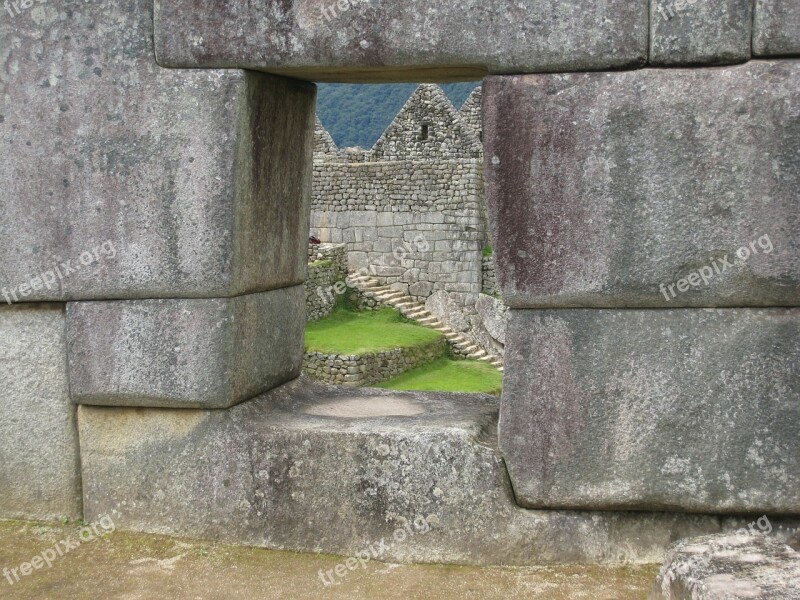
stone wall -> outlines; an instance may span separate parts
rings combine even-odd
[[[480,164],[476,160],[469,164],[451,161],[438,164],[408,163],[378,163],[337,165],[315,174],[315,189],[325,190],[325,197],[349,198],[351,202],[324,206],[316,203],[311,218],[311,230],[324,241],[343,243],[348,247],[349,269],[366,269],[382,282],[424,301],[433,291],[444,290],[462,305],[473,304],[480,290],[481,254],[484,242],[485,228],[478,193]]]
[[[307,277],[304,284],[306,303],[306,322],[312,322],[328,316],[335,309],[337,295],[332,291],[337,280],[335,272],[329,259],[309,263]]]
[[[482,293],[492,296],[499,295],[499,289],[497,286],[494,256],[484,256],[482,262]]]
[[[310,261],[304,286],[306,301],[306,308],[307,322],[312,322],[328,316],[335,308],[338,296],[336,283],[345,281],[347,274],[347,259],[345,246],[341,244],[309,244],[309,251]],[[344,284],[340,283],[340,287]]]
[[[389,380],[415,368],[431,363],[447,353],[447,345],[443,336],[429,343],[415,346],[359,355],[340,355],[317,352],[306,352],[304,362],[304,373],[316,380],[343,385],[362,386]]]
[[[475,2],[354,4],[334,30],[303,2],[222,3],[209,0],[113,3],[92,0],[39,7],[0,23],[2,102],[0,121],[1,290],[21,294],[21,303],[0,313],[2,352],[0,518],[112,515],[121,528],[346,554],[393,533],[400,515],[434,514],[439,526],[392,548],[394,561],[518,563],[654,560],[672,539],[726,525],[721,515],[800,515],[800,223],[797,219],[800,10],[789,0],[547,2]],[[403,394],[425,412],[419,420],[373,419],[353,436],[355,419],[308,415],[311,402],[391,400],[401,395],[309,388],[296,380],[302,362],[303,290],[315,87],[297,78],[340,80],[483,77],[486,164],[498,282],[512,312],[498,436],[495,405],[442,395]],[[53,270],[110,241],[116,257],[52,282]],[[325,511],[333,503],[346,509],[337,521]]]

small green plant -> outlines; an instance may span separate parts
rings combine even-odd
[[[490,257],[493,255],[493,251],[492,246],[487,244],[484,248],[483,251],[483,257]]]

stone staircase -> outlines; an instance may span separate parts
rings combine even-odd
[[[503,372],[503,360],[499,357],[488,354],[485,350],[462,334],[455,331],[438,319],[426,309],[424,305],[413,300],[410,296],[381,283],[375,278],[352,271],[347,278],[348,285],[357,289],[366,296],[374,299],[381,304],[391,307],[399,311],[405,317],[413,320],[421,325],[441,332],[456,354],[472,360],[477,360],[491,364],[499,370]]]

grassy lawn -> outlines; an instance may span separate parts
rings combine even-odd
[[[388,308],[377,311],[353,312],[343,309],[336,309],[330,316],[307,325],[305,333],[305,351],[344,355],[359,354],[413,346],[431,342],[442,336],[442,333],[403,320],[401,314],[397,311]]]
[[[382,388],[409,391],[433,391],[476,392],[500,394],[502,385],[502,373],[492,366],[479,361],[441,359],[435,362],[410,371],[394,379],[372,386]]]

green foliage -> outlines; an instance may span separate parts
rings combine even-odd
[[[337,308],[330,316],[307,325],[305,335],[305,351],[349,355],[383,351],[398,348],[411,347],[428,343],[442,337],[442,333],[414,324],[404,322],[399,312],[393,309],[383,309],[376,311],[353,312]]]
[[[371,148],[392,121],[416,88],[418,84],[319,84],[317,111],[320,119],[339,148],[359,146],[365,149]],[[460,107],[479,82],[463,82],[440,85],[456,108]]]
[[[493,252],[493,250],[491,246],[490,245],[486,245],[483,250],[483,255],[484,257],[488,257],[492,256]]]
[[[374,386],[381,388],[408,391],[439,391],[488,393],[498,395],[502,392],[502,374],[494,367],[484,362],[469,360],[453,360],[444,358],[432,363],[407,372],[393,379]]]

